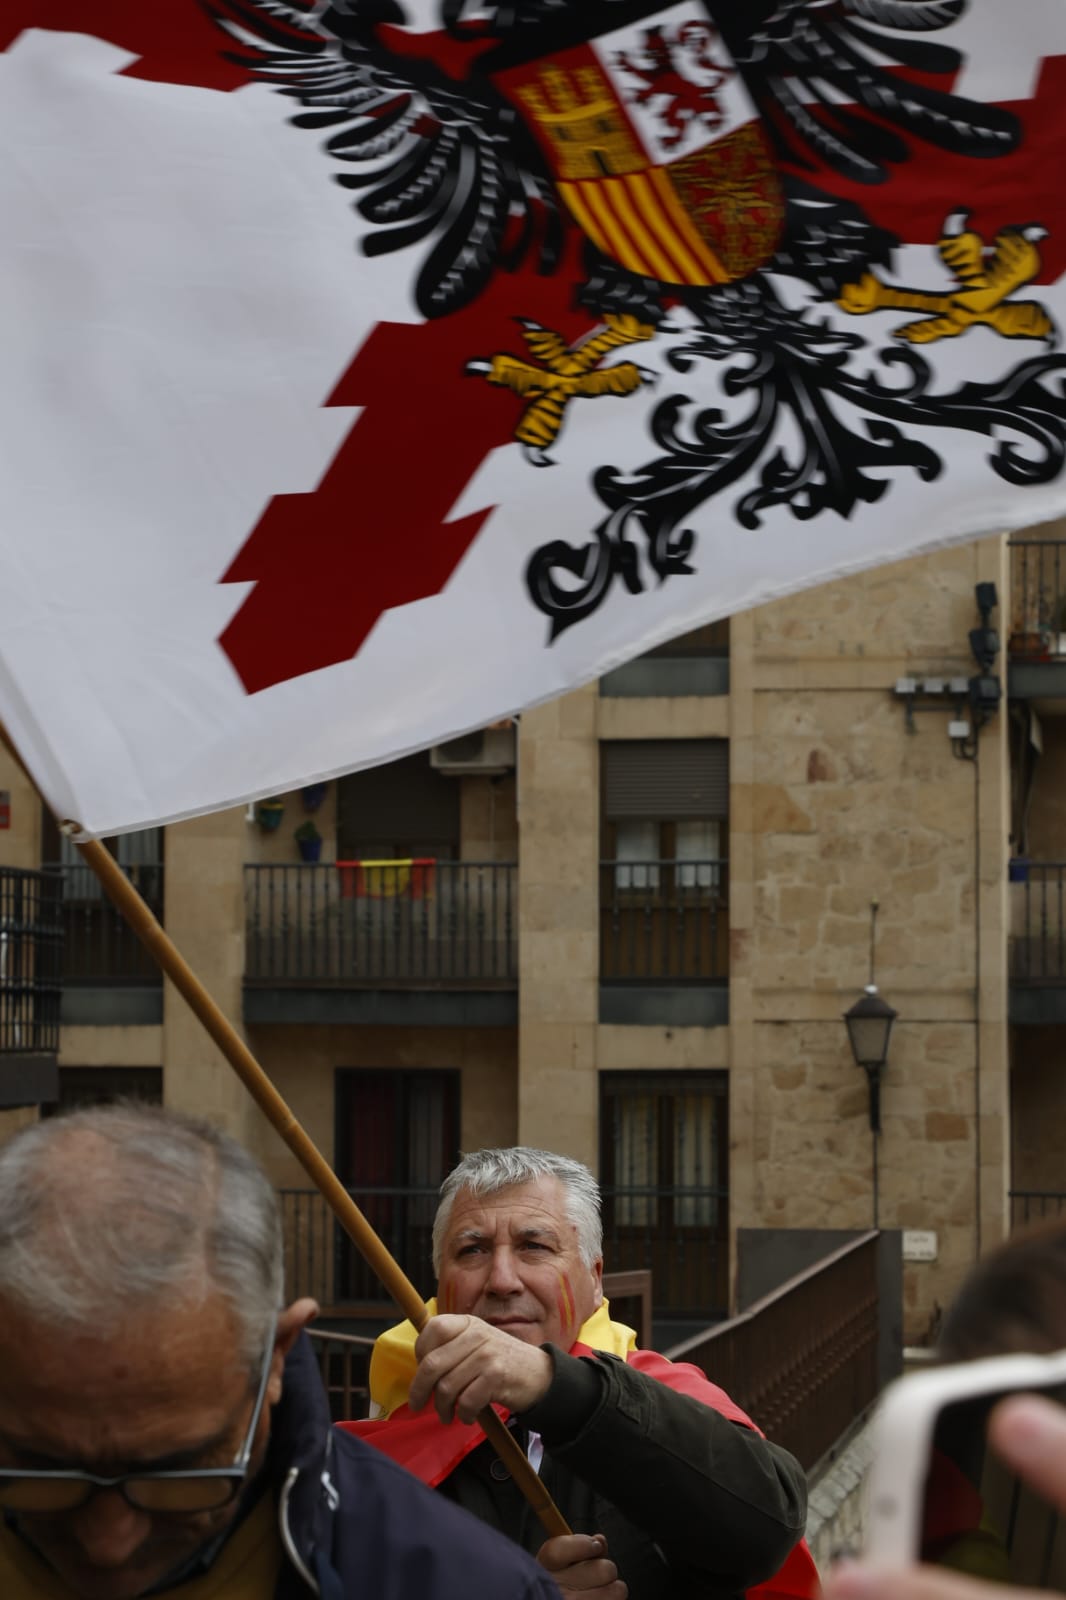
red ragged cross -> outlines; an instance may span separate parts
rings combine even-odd
[[[474,304],[437,322],[415,325],[379,324],[325,403],[363,408],[315,491],[275,496],[221,581],[256,584],[219,639],[248,693],[352,658],[385,611],[441,592],[493,508],[490,504],[453,522],[447,516],[489,452],[511,440],[521,407],[515,396],[464,375],[466,361],[502,349],[521,348],[514,319],[518,311],[575,338],[589,327],[590,315],[571,307],[573,270],[564,266],[555,277],[499,274]],[[516,455],[515,472],[537,472]]]

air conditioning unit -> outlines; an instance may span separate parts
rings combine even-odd
[[[516,729],[511,725],[480,730],[452,739],[430,749],[430,765],[444,775],[457,776],[473,775],[499,776],[514,769],[516,761]]]

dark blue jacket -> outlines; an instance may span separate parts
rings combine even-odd
[[[309,1340],[302,1335],[286,1362],[282,1398],[273,1411],[269,1460],[286,1559],[273,1600],[303,1600],[317,1592],[323,1600],[530,1600],[561,1600],[554,1580],[515,1544],[425,1486],[379,1452],[331,1426],[327,1401]]]

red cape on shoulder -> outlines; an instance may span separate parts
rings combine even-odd
[[[405,1404],[386,1419],[343,1422],[336,1425],[371,1444],[433,1488],[439,1485],[486,1437],[478,1425],[456,1422],[445,1428],[432,1406],[413,1414]],[[651,1378],[710,1407],[737,1424],[755,1428],[751,1420],[722,1389],[711,1383],[699,1368],[686,1363],[673,1363],[653,1351],[634,1350],[627,1356],[627,1363]],[[778,1572],[770,1579],[748,1590],[748,1600],[821,1600],[820,1579],[805,1540],[796,1545]],[[570,1349],[573,1356],[595,1357],[597,1352],[579,1342]],[[505,1421],[510,1415],[504,1408],[494,1408]]]

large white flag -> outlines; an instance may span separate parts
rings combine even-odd
[[[0,43],[0,715],[54,808],[99,835],[206,811],[398,755],[541,701],[685,629],[788,591],[957,538],[1038,522],[1066,510],[1066,359],[1055,344],[1066,315],[1066,2],[1047,0],[509,0],[5,0]]]

